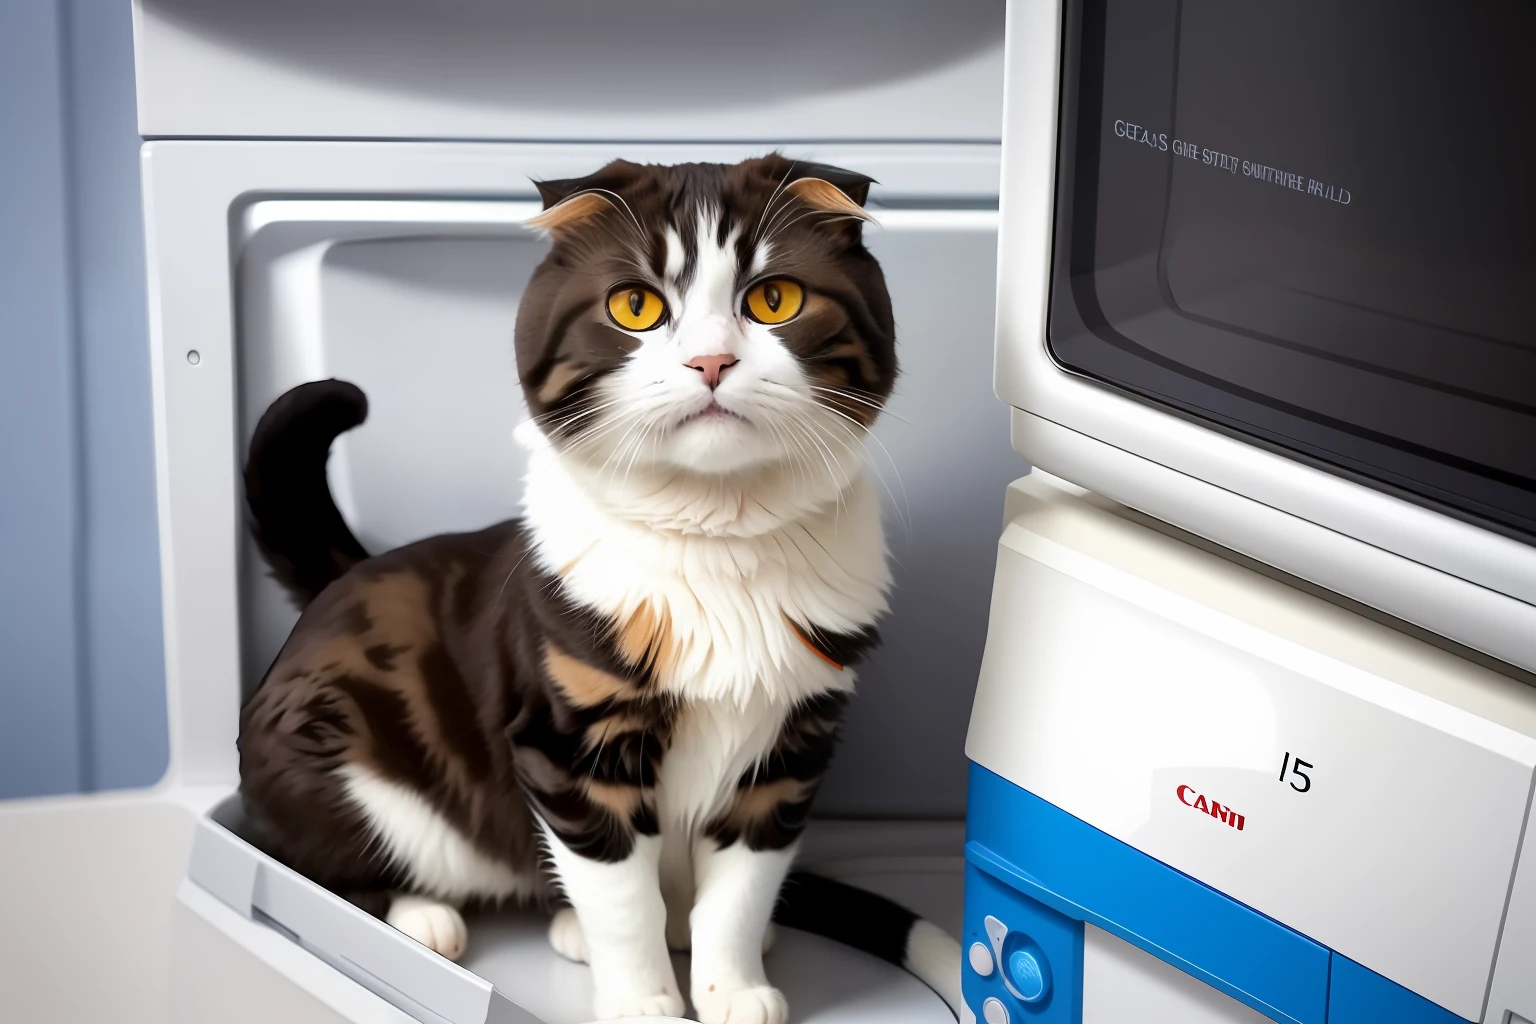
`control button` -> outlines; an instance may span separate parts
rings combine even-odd
[[[1008,931],[1007,926],[994,916],[987,916],[984,920],[983,924],[991,943],[995,955],[1000,962],[1003,956],[1003,944]]]
[[[983,1018],[986,1024],[1009,1024],[1009,1015],[1007,1009],[1001,1001],[994,997],[988,997],[983,1004]]]
[[[1049,979],[1045,969],[1035,954],[1031,950],[1022,949],[1013,953],[1007,960],[1007,972],[1018,997],[1026,1003],[1034,1003],[1043,1000],[1049,992]]]
[[[993,953],[982,943],[976,942],[969,948],[969,962],[973,971],[980,976],[987,977],[992,974],[994,967]]]

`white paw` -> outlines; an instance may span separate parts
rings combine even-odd
[[[731,989],[722,986],[694,983],[693,1000],[701,1024],[784,1024],[788,1014],[786,999],[778,990],[768,985]]]
[[[684,1011],[684,1003],[677,991],[666,991],[641,995],[633,992],[611,991],[599,988],[594,1000],[594,1011],[599,1020],[608,1020],[635,1017],[680,1017]]]
[[[385,919],[387,923],[408,936],[450,960],[457,960],[463,953],[467,944],[467,927],[458,910],[447,904],[425,897],[402,895],[393,899]]]
[[[567,907],[557,911],[550,923],[548,934],[551,945],[559,955],[574,962],[583,963],[588,962],[588,953],[585,937],[574,909]]]

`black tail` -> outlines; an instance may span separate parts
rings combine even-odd
[[[253,435],[244,474],[245,493],[254,539],[275,576],[303,607],[346,570],[369,556],[343,520],[331,496],[325,468],[334,438],[364,422],[368,403],[362,391],[351,383],[332,379],[302,384],[279,397],[262,416]]]
[[[932,923],[896,903],[870,891],[799,870],[788,875],[773,917],[777,924],[817,934],[868,953],[906,970],[940,995],[958,1017],[960,1010],[961,951],[958,941]]]

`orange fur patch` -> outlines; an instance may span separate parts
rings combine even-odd
[[[843,671],[845,666],[839,663],[815,645],[804,630],[796,623],[791,620],[785,619],[790,628],[802,643],[822,660],[838,670]]]
[[[682,655],[681,647],[673,631],[669,610],[663,605],[648,600],[618,629],[617,646],[625,660],[638,667],[649,667],[659,675],[670,675],[679,663]]]
[[[584,375],[584,369],[562,362],[552,369],[537,392],[539,400],[549,405],[565,395],[573,384],[577,383]]]
[[[815,209],[868,221],[874,222],[875,218],[834,185],[824,179],[814,178],[802,178],[785,187],[787,191]]]
[[[615,714],[595,722],[585,730],[583,742],[588,750],[598,749],[618,736],[642,732],[650,726],[651,720],[645,716],[634,714]]]
[[[615,208],[611,199],[600,192],[583,192],[572,196],[526,221],[526,225],[536,230],[554,234],[570,229],[604,211]]]
[[[866,379],[874,380],[879,378],[879,370],[874,361],[867,346],[860,340],[850,340],[824,350],[821,354],[827,358],[853,358],[859,362],[861,372],[865,375]]]
[[[545,641],[545,664],[551,678],[568,701],[575,707],[592,707],[608,701],[632,700],[639,696],[633,684],[612,674],[592,666],[564,652],[552,643]]]
[[[756,822],[770,817],[778,807],[784,804],[797,802],[805,798],[807,784],[795,779],[785,778],[739,791],[726,817],[728,822],[736,828],[745,828]]]
[[[605,808],[617,818],[627,823],[642,805],[644,794],[639,787],[623,784],[612,783],[589,779],[584,779],[581,784],[585,796],[593,802]]]

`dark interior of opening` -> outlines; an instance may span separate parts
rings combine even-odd
[[[1218,0],[1080,0],[1070,5],[1064,56],[1063,123],[1049,348],[1062,365],[1224,429],[1513,535],[1536,541],[1536,192],[1530,184],[1536,163],[1536,62],[1529,60],[1536,5],[1514,0],[1450,4],[1439,0],[1306,0],[1289,4],[1234,4]]]

